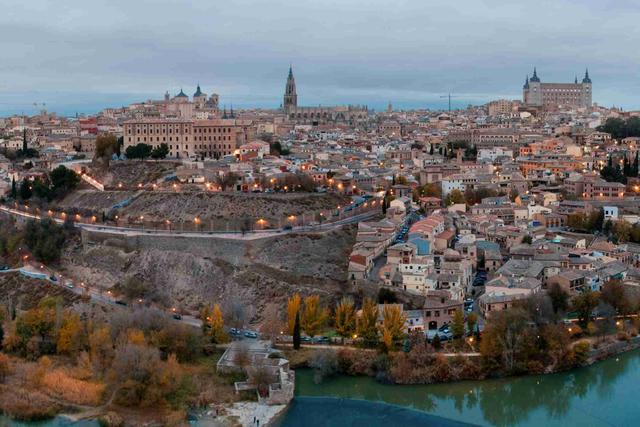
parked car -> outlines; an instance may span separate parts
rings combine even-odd
[[[182,316],[181,315],[176,313],[177,314],[173,314],[173,319],[178,320],[182,320]]]
[[[257,332],[249,331],[245,331],[244,334],[245,337],[250,338],[258,338],[258,334]]]
[[[450,332],[446,332],[439,330],[428,330],[426,334],[426,338],[428,342],[432,342],[436,335],[438,336],[441,342],[447,341],[451,339],[452,339],[452,335]]]
[[[9,270],[9,267],[4,265],[2,266],[0,266],[0,271],[4,271]]]
[[[327,344],[331,342],[330,338],[325,336],[321,336],[319,337],[315,337],[313,340],[314,343],[321,344]]]
[[[242,330],[240,329],[234,328],[230,328],[229,332],[231,335],[238,336],[242,335]]]
[[[125,306],[129,305],[124,301],[120,300],[116,300],[115,303],[116,304],[124,306]]]
[[[285,225],[283,228],[283,230],[292,230],[292,226],[290,225]]]
[[[301,342],[310,343],[312,342],[312,338],[307,336],[302,336],[301,338]]]
[[[68,288],[73,289],[75,287],[73,283],[72,282],[69,282],[65,283],[65,286]]]

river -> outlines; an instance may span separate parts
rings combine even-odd
[[[454,426],[458,425],[513,426],[633,426],[640,426],[640,349],[588,367],[551,375],[528,376],[505,379],[414,386],[382,385],[367,377],[354,377],[342,376],[326,379],[320,384],[314,384],[311,370],[298,370],[296,374],[296,397],[291,406],[278,423],[280,427],[294,427],[365,426],[370,427],[404,425]]]

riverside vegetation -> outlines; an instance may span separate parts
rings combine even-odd
[[[311,296],[302,300],[298,294],[289,299],[285,326],[293,337],[293,349],[286,354],[293,365],[313,368],[316,381],[321,381],[324,377],[339,374],[373,376],[380,382],[402,384],[421,384],[526,374],[552,373],[591,363],[590,353],[593,349],[629,339],[637,335],[640,322],[635,315],[640,311],[640,298],[631,292],[618,281],[612,280],[604,285],[601,292],[586,292],[572,297],[555,284],[547,291],[524,300],[510,309],[494,313],[486,320],[483,332],[478,332],[476,315],[472,313],[465,317],[461,311],[454,314],[450,327],[454,337],[451,342],[441,343],[437,338],[428,343],[423,333],[417,331],[407,334],[404,328],[405,319],[399,305],[389,304],[379,305],[371,299],[365,298],[357,312],[353,299],[345,298],[332,310],[319,304],[317,296]],[[322,332],[339,336],[349,346],[315,349],[308,347],[301,348],[301,330],[311,337]],[[565,321],[567,311],[578,316],[575,322]],[[474,331],[470,336],[464,331]]]
[[[0,411],[14,419],[31,420],[47,418],[62,412],[75,413],[78,418],[102,417],[105,424],[124,425],[122,413],[126,415],[127,425],[151,421],[165,425],[176,425],[185,421],[188,409],[233,402],[239,399],[232,387],[235,378],[216,374],[215,363],[221,353],[215,346],[227,341],[222,312],[217,305],[202,310],[207,313],[202,330],[175,322],[162,312],[147,308],[140,308],[133,311],[109,311],[87,304],[65,305],[61,297],[45,297],[33,307],[24,310],[4,304],[0,309],[2,348],[0,355]]]

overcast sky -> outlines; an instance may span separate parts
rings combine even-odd
[[[41,0],[2,0],[0,20],[0,113],[33,111],[33,102],[46,102],[50,109],[65,113],[93,111],[151,97],[160,98],[167,89],[173,95],[182,88],[191,96],[198,81],[206,93],[219,92],[222,105],[279,107],[289,63],[293,63],[300,105],[363,103],[380,108],[390,100],[396,106],[405,108],[443,105],[439,97],[452,90],[458,103],[483,103],[498,97],[520,98],[525,75],[537,66],[541,81],[571,82],[576,74],[580,80],[587,65],[593,82],[594,102],[640,109],[640,56],[637,51],[640,40],[640,2],[620,0],[464,0],[446,1],[412,0],[263,0],[203,0],[181,1],[149,0],[67,0],[60,2]]]

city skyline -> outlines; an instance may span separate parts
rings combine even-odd
[[[633,109],[639,107],[640,84],[635,77],[640,62],[627,52],[614,29],[636,20],[638,13],[630,4],[591,2],[587,5],[573,5],[566,2],[542,2],[531,8],[529,1],[506,5],[493,0],[482,2],[459,2],[454,5],[425,5],[415,1],[403,1],[391,8],[382,2],[336,2],[327,7],[304,1],[291,5],[281,1],[264,5],[249,1],[224,4],[192,3],[187,9],[174,2],[153,3],[153,20],[147,20],[151,3],[98,2],[89,6],[75,1],[62,6],[45,2],[12,3],[0,19],[4,60],[0,70],[0,114],[32,112],[34,102],[47,103],[50,109],[65,113],[94,112],[109,105],[115,107],[192,87],[198,83],[221,96],[221,103],[241,108],[256,107],[277,108],[281,102],[282,81],[291,62],[295,67],[300,89],[300,102],[305,105],[365,104],[380,111],[390,101],[399,108],[447,107],[439,97],[451,91],[459,96],[452,105],[481,104],[497,98],[519,99],[523,78],[536,65],[545,81],[570,82],[587,67],[598,82],[592,99],[599,104]],[[625,39],[630,42],[639,35],[634,25],[626,25]],[[561,18],[571,14],[571,21]]]

